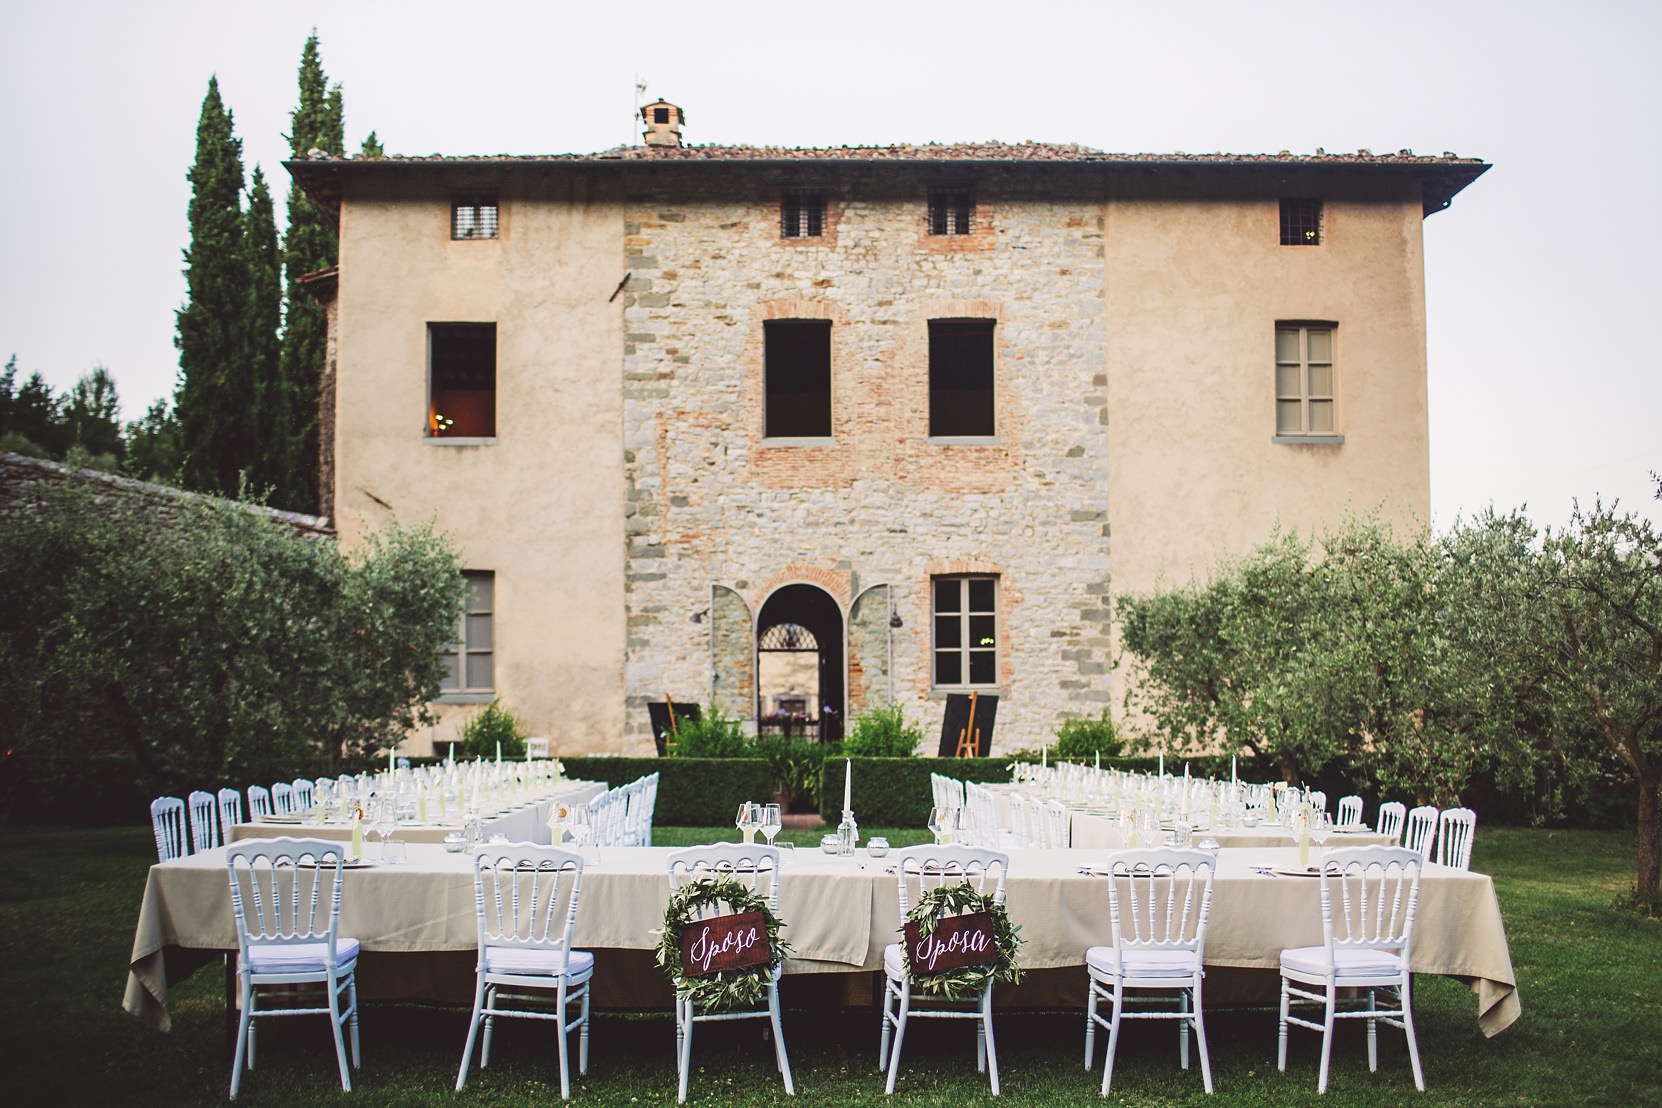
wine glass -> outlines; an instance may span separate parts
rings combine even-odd
[[[975,846],[979,841],[979,831],[972,810],[965,808],[953,810],[953,821],[952,842],[966,846]]]
[[[928,818],[927,827],[934,836],[934,845],[939,846],[944,844],[943,836],[949,833],[951,825],[951,809],[944,806],[935,806],[930,809]]]
[[[774,845],[775,838],[782,828],[782,813],[779,803],[769,803],[761,806],[761,812],[760,829],[770,847]]]
[[[1332,816],[1323,809],[1312,813],[1310,820],[1309,831],[1311,840],[1319,852],[1334,829]]]
[[[743,834],[745,843],[749,844],[753,843],[758,820],[753,802],[740,802],[735,818],[735,826]]]
[[[388,859],[387,841],[397,822],[397,811],[396,802],[390,795],[373,799],[369,810],[374,827],[381,843],[383,861]]]
[[[594,831],[589,808],[585,805],[574,805],[569,810],[566,823],[566,829],[571,836],[575,848],[579,853],[593,837]]]

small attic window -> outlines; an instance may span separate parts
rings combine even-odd
[[[498,235],[498,200],[495,192],[471,192],[454,195],[452,203],[452,240],[464,240],[495,239]]]
[[[1287,246],[1314,246],[1321,245],[1323,206],[1321,199],[1303,198],[1282,198],[1280,202],[1280,244]]]
[[[972,190],[968,187],[952,187],[932,188],[928,190],[928,226],[930,235],[967,235],[972,233],[973,227],[974,200]]]
[[[653,123],[658,124],[668,124],[671,122],[669,106],[660,106],[653,109]]]

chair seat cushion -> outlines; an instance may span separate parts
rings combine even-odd
[[[889,978],[896,980],[903,980],[907,975],[907,967],[902,944],[889,944],[885,947],[883,960],[885,973]]]
[[[1339,947],[1334,950],[1335,977],[1341,979],[1347,977],[1385,977],[1400,974],[1403,968],[1402,959],[1392,952],[1371,949]],[[1283,949],[1280,959],[1282,969],[1309,976],[1324,977],[1328,971],[1328,949],[1324,946]]]
[[[1094,946],[1086,951],[1086,963],[1089,968],[1101,973],[1129,978],[1145,977],[1149,978],[1176,977],[1194,974],[1199,968],[1197,955],[1189,950],[1173,949],[1126,950],[1123,955],[1110,946]]]
[[[554,977],[559,975],[562,962],[566,968],[566,975],[571,978],[581,978],[593,973],[594,957],[591,952],[573,950],[569,954],[556,950],[486,946],[483,959],[486,973]]]
[[[328,942],[318,942],[283,944],[250,944],[247,957],[247,966],[255,974],[325,973]],[[360,950],[359,941],[354,938],[338,937],[336,942],[337,972],[343,975],[353,969]]]

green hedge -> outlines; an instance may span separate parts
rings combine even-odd
[[[870,827],[924,827],[932,801],[930,776],[933,772],[971,782],[1004,782],[1010,779],[1008,758],[907,758],[852,758],[852,807],[859,822]],[[820,815],[833,826],[841,820],[845,760],[827,756],[820,795]]]
[[[771,770],[767,760],[751,758],[718,759],[638,757],[560,756],[567,777],[604,781],[614,788],[656,771],[660,776],[653,822],[666,826],[723,826],[731,824],[740,802],[772,800]]]

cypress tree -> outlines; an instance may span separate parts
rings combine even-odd
[[[190,245],[184,253],[187,303],[177,314],[176,344],[181,354],[176,399],[184,477],[188,488],[231,495],[238,492],[240,473],[257,458],[256,399],[253,380],[242,358],[242,319],[248,299],[248,279],[241,252],[243,217],[240,201],[243,179],[240,140],[235,137],[232,116],[221,100],[216,78],[210,78],[198,125],[196,159],[189,175],[193,190],[189,208]]]
[[[385,156],[384,146],[379,140],[376,132],[372,130],[363,141],[360,156],[367,158],[380,158]]]
[[[276,506],[288,508],[294,497],[284,496],[288,453],[288,416],[279,372],[282,295],[281,257],[275,225],[273,201],[260,166],[253,169],[247,209],[243,221],[241,261],[248,280],[246,304],[241,319],[242,360],[254,386],[258,453],[254,463],[254,481],[261,490],[273,492]]]
[[[315,512],[318,504],[320,383],[326,354],[326,320],[323,308],[301,287],[300,277],[336,264],[337,234],[322,212],[314,207],[297,185],[291,185],[288,201],[288,221],[283,247],[285,274],[285,319],[279,364],[288,423],[287,476],[279,488],[283,504],[294,511]],[[320,59],[315,30],[304,45],[298,76],[299,104],[291,116],[290,148],[293,158],[304,158],[314,149],[335,156],[344,156],[343,98],[339,84],[329,89]]]

